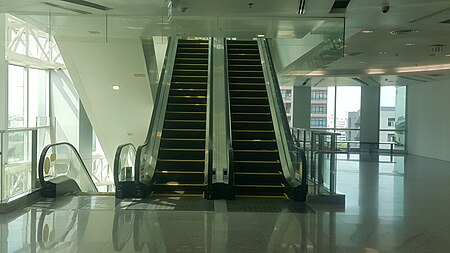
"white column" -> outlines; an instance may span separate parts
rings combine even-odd
[[[372,149],[376,150],[379,146],[375,144],[363,144],[366,143],[379,143],[379,118],[380,96],[380,86],[361,86],[361,95],[360,132],[360,141],[362,142],[361,147],[363,150]],[[363,160],[363,156],[361,156],[361,160]]]
[[[0,14],[0,130],[5,130],[8,126],[8,107],[7,109],[8,101],[8,85],[7,80],[8,80],[7,76],[8,70],[7,63],[5,59],[6,53],[6,14]]]

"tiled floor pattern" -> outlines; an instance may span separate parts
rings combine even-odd
[[[274,200],[260,200],[210,201],[198,199],[165,199],[145,200],[127,199],[119,201],[110,196],[69,196],[53,200],[41,201],[21,210],[0,216],[0,252],[174,252],[279,252],[326,253],[330,252],[349,253],[398,253],[450,252],[450,196],[450,163],[412,156],[396,157],[391,163],[388,157],[381,157],[379,161],[359,161],[359,156],[352,156],[350,160],[342,156],[338,161],[338,190],[346,194],[346,206],[341,208],[329,205],[312,205]]]

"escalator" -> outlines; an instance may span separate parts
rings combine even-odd
[[[209,44],[208,40],[183,40],[179,39],[178,43],[164,120],[155,172],[152,179],[151,196],[203,196],[205,189],[205,160],[207,121],[208,56]]]
[[[228,76],[230,99],[232,142],[234,161],[233,165],[234,191],[235,197],[255,197],[278,198],[287,198],[286,191],[286,180],[283,171],[276,139],[274,125],[272,118],[269,100],[257,41],[227,40]]]

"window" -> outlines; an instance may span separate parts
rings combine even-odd
[[[311,113],[314,114],[326,114],[327,112],[327,106],[326,104],[322,104],[316,105],[318,104],[312,104],[311,107]]]
[[[25,68],[20,66],[10,65],[8,67],[8,127],[11,128],[25,127],[27,123],[25,117],[27,113],[26,108],[27,108],[26,99],[27,88],[26,81],[27,80]]]
[[[388,124],[387,122],[388,127],[395,127],[395,118],[388,118]]]

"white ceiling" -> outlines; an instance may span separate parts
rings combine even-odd
[[[263,33],[268,37],[279,38],[301,39],[313,29],[324,34],[340,33],[344,24],[343,19],[327,20],[322,18],[345,18],[345,55],[342,59],[328,63],[310,74],[316,78],[323,76],[368,76],[382,84],[386,76],[391,77],[395,84],[402,84],[396,80],[403,80],[405,76],[427,81],[438,80],[450,78],[450,53],[450,24],[439,23],[450,18],[450,0],[351,0],[345,13],[328,14],[335,0],[306,0],[306,14],[300,15],[296,14],[298,0],[275,1],[271,0],[175,0],[172,21],[167,20],[167,1],[157,0],[94,0],[90,1],[113,8],[106,12],[57,0],[24,0],[18,1],[0,0],[0,12],[6,12],[18,15],[30,22],[51,29],[61,37],[68,37],[72,39],[104,41],[108,38],[144,37],[158,35],[199,36],[224,36],[248,38]],[[42,4],[44,1],[66,7],[91,12],[91,15],[83,15]],[[410,29],[418,32],[402,35],[392,35],[391,30]],[[432,52],[431,45],[444,44],[442,52]],[[383,5],[390,5],[390,10],[384,14],[380,11]],[[363,30],[371,30],[373,33],[362,33]],[[88,32],[97,30],[98,34],[92,34]],[[303,78],[294,74],[292,78]],[[249,8],[249,1],[254,4]]]

